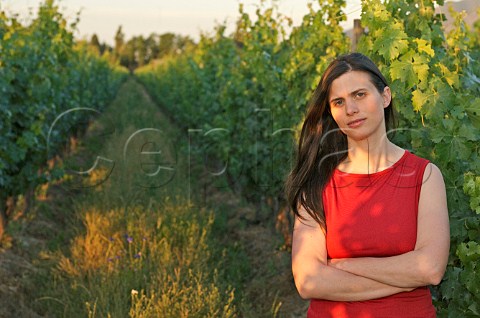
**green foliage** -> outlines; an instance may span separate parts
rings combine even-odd
[[[470,196],[470,208],[478,214],[480,214],[480,176],[474,176],[474,175],[470,173],[465,175],[465,182],[463,188],[465,193],[469,196]]]
[[[13,17],[6,16],[4,12],[0,13],[0,92],[0,147],[1,151],[0,162],[0,185],[2,189],[0,196],[0,203],[3,205],[7,197],[19,195],[52,178],[46,166],[48,160],[61,151],[69,137],[78,131],[79,123],[89,119],[85,112],[73,112],[59,120],[51,132],[51,127],[61,113],[79,107],[87,107],[100,110],[104,107],[106,102],[112,98],[124,74],[114,70],[107,62],[90,53],[86,47],[76,45],[73,38],[73,32],[53,1],[46,1],[39,8],[37,17],[27,26],[23,26]]]
[[[478,182],[475,176],[480,173],[480,155],[478,127],[478,116],[480,109],[478,98],[480,91],[478,83],[480,64],[478,57],[478,44],[471,40],[473,35],[464,23],[462,14],[452,12],[454,17],[454,28],[446,35],[441,28],[443,16],[434,14],[434,1],[423,1],[419,6],[413,1],[392,1],[382,4],[377,0],[364,3],[362,11],[362,24],[370,30],[361,40],[359,50],[370,56],[381,66],[384,73],[389,75],[397,109],[401,116],[402,138],[408,142],[407,147],[412,148],[420,155],[429,159],[440,167],[446,182],[451,224],[451,253],[446,275],[439,289],[441,298],[436,299],[436,305],[440,315],[449,317],[478,316],[479,291],[478,268],[478,245],[480,234],[478,208],[480,201],[478,197]],[[395,46],[394,54],[386,54],[382,43],[387,40],[385,30],[395,28],[400,40],[407,45]],[[469,206],[466,194],[471,196]],[[380,19],[371,19],[372,15]]]

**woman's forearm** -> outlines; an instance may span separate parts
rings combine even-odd
[[[411,288],[406,288],[398,287],[386,284],[364,277],[352,274],[338,269],[332,266],[321,265],[316,271],[312,271],[311,275],[304,274],[300,277],[296,274],[295,281],[298,290],[302,298],[307,299],[315,298],[320,299],[336,301],[361,301],[374,299],[389,296],[401,292],[414,290]]]
[[[414,288],[433,284],[434,285],[439,283],[443,274],[442,268],[436,268],[435,263],[432,262],[432,257],[421,251],[413,251],[396,256],[377,258],[372,257],[358,258],[334,259],[329,261],[329,265],[352,274],[364,277],[386,284],[398,287],[409,288]]]

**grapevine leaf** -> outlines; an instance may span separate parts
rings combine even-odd
[[[465,181],[463,187],[464,192],[469,196],[470,196],[470,207],[478,214],[480,214],[480,176],[474,176],[474,175],[470,173],[465,175]]]
[[[469,309],[476,315],[478,316],[480,315],[479,310],[476,302],[472,303],[468,308]],[[477,287],[476,295],[477,295],[480,293],[480,289],[479,291]]]
[[[422,39],[416,39],[414,40],[417,44],[417,47],[419,52],[424,52],[432,57],[434,57],[435,53],[430,44],[426,40]]]
[[[371,3],[368,5],[372,5],[373,9],[373,14],[374,18],[378,21],[387,21],[391,18],[391,14],[389,13],[385,7],[385,6],[378,2],[379,3]]]
[[[417,55],[413,60],[413,69],[417,76],[419,81],[425,83],[427,82],[429,68],[427,59],[423,56],[419,56]]]
[[[466,125],[462,125],[459,130],[459,135],[470,141],[475,141],[479,140],[479,136],[478,132],[473,129],[473,127],[470,127]]]
[[[429,68],[428,63],[428,58],[423,55],[418,55],[414,50],[410,50],[403,55],[400,59],[392,62],[390,69],[390,74],[393,79],[399,79],[403,82],[407,83],[408,87],[412,87],[420,82],[426,83],[427,81]]]
[[[468,117],[471,120],[472,124],[475,128],[480,129],[480,98],[476,98],[472,103],[471,107],[466,107],[465,110]]]
[[[449,162],[452,161],[455,157],[452,151],[452,149],[450,145],[446,143],[440,143],[435,146],[435,157],[445,162]]]
[[[422,92],[418,89],[412,93],[412,104],[415,111],[420,111],[424,105],[428,102],[429,98],[433,95]]]
[[[465,116],[465,112],[463,107],[459,106],[454,106],[450,111],[453,117],[460,120],[464,118]]]
[[[375,37],[376,39],[374,43],[373,49],[378,51],[379,54],[383,56],[386,60],[390,61],[396,59],[399,55],[404,53],[408,48],[407,34],[403,30],[403,25],[399,21],[390,25],[389,28],[383,29],[379,29],[375,31]]]
[[[479,244],[475,242],[471,241],[467,243],[462,243],[458,246],[457,250],[457,254],[462,262],[462,263],[466,264],[466,263],[480,259],[480,246]]]
[[[452,132],[453,131],[455,127],[456,121],[453,120],[449,118],[445,118],[442,120],[442,124],[445,129],[450,132]]]
[[[436,129],[432,129],[428,132],[430,132],[430,139],[435,143],[439,143],[441,142],[447,137],[451,135],[446,131],[443,129],[438,128]]]
[[[454,105],[459,103],[456,99],[457,96],[455,92],[452,87],[446,84],[440,79],[440,78],[436,77],[429,81],[430,89],[436,91],[436,102],[445,105],[444,109],[442,110],[442,114],[444,113]]]
[[[397,79],[405,83],[407,83],[408,87],[412,87],[415,83],[416,81],[416,77],[411,63],[398,60],[394,60],[396,61],[393,61],[390,67],[390,75],[392,79],[393,80],[397,80]]]
[[[450,147],[451,147],[456,156],[456,160],[462,159],[464,160],[468,160],[472,152],[472,147],[468,145],[465,138],[462,136],[454,136],[452,139]]]
[[[437,64],[440,69],[442,73],[442,75],[445,80],[450,86],[459,87],[459,74],[451,71],[444,65],[439,63],[440,64]]]

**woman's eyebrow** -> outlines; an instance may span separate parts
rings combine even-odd
[[[368,90],[365,88],[359,88],[349,93],[349,95],[354,95],[358,93],[358,92],[364,90]],[[334,97],[330,99],[329,103],[330,103],[336,100],[342,99],[344,97]]]
[[[334,102],[334,101],[342,99],[341,97],[334,97],[336,98],[332,98],[329,102],[330,103]]]
[[[366,88],[361,88],[357,89],[350,93],[350,95],[354,95],[363,90],[366,90]]]

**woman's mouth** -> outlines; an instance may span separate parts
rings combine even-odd
[[[359,126],[363,124],[363,122],[367,119],[365,118],[361,118],[363,119],[359,119],[352,121],[351,121],[347,123],[348,127],[353,128],[359,127]]]

